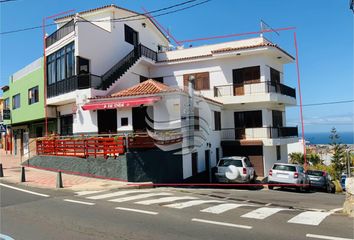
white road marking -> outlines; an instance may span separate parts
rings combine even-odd
[[[0,182],[0,186],[6,187],[12,189],[20,191],[31,194],[44,197],[50,197],[50,195],[44,194],[39,193],[23,189],[15,187],[1,183]]]
[[[141,202],[134,202],[137,204],[145,205],[149,205],[161,203],[165,203],[172,202],[180,200],[190,200],[199,199],[196,197],[183,196],[181,197],[167,197],[156,199],[140,201]]]
[[[82,196],[86,195],[95,194],[106,191],[107,190],[98,190],[94,191],[84,191],[76,192],[74,193],[78,196]]]
[[[121,191],[110,193],[93,196],[87,197],[85,198],[90,199],[95,199],[93,200],[103,199],[107,198],[120,196],[125,195],[132,193],[138,193],[149,192],[152,190],[127,190],[125,191]]]
[[[126,211],[129,211],[141,213],[153,215],[157,215],[159,213],[157,212],[148,211],[142,210],[129,208],[117,207],[115,209]]]
[[[118,198],[109,200],[109,201],[114,202],[124,202],[128,201],[141,199],[146,198],[157,196],[167,196],[174,195],[171,193],[167,193],[163,192],[161,193],[149,193],[136,195],[122,198]]]
[[[220,222],[207,220],[195,218],[194,218],[190,220],[192,221],[206,223],[218,225],[232,227],[246,229],[252,229],[252,226],[245,225],[231,224],[233,223]]]
[[[308,225],[318,225],[328,216],[332,214],[331,212],[319,212],[307,211],[299,214],[288,221],[288,223],[292,223]]]
[[[240,217],[247,218],[260,219],[264,219],[280,211],[285,210],[284,208],[277,208],[261,207],[263,208],[259,208],[243,215]]]
[[[337,209],[333,209],[328,212],[335,213],[339,211],[341,211],[344,209],[342,208],[335,208]]]
[[[200,205],[206,203],[221,203],[224,201],[212,200],[191,200],[193,201],[189,201],[180,203],[171,204],[167,205],[164,205],[164,207],[168,207],[172,208],[181,209],[193,206]]]
[[[218,214],[223,213],[230,210],[244,206],[251,206],[253,205],[245,204],[238,204],[230,203],[226,203],[224,204],[220,204],[216,206],[214,206],[201,210],[201,212],[205,212],[209,213]]]
[[[0,235],[0,239],[3,240],[15,240],[13,238],[7,235],[1,234]]]
[[[332,240],[352,240],[354,239],[346,238],[338,237],[328,236],[322,235],[310,234],[306,234],[306,237],[313,238],[321,239]]]
[[[87,205],[95,205],[95,203],[87,202],[79,201],[68,199],[64,199],[63,201],[75,203]]]

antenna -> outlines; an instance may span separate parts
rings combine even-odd
[[[260,37],[263,37],[263,32],[269,32],[268,30],[272,30],[270,32],[274,32],[279,36],[280,36],[279,31],[278,33],[275,29],[274,30],[271,26],[261,19],[260,21],[260,25],[261,29]]]

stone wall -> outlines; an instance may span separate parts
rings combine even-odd
[[[352,177],[346,179],[345,187],[346,189],[346,199],[343,206],[343,212],[347,214],[352,217],[354,217],[354,177]]]

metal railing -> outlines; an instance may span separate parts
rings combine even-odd
[[[96,88],[100,85],[102,81],[101,77],[96,75],[90,74],[79,74],[81,75],[76,75],[57,82],[53,84],[47,86],[47,97],[49,98],[74,91],[78,89]]]
[[[157,61],[157,52],[152,50],[149,48],[141,44],[140,43],[138,47],[139,51],[139,56],[144,56],[151,59],[151,60],[156,61]]]
[[[248,83],[234,84],[215,86],[214,89],[214,97],[233,96],[238,96],[255,94],[262,93],[277,93],[295,98],[296,98],[296,92],[295,88],[292,88],[283,84],[273,82],[269,81],[264,81],[266,82],[258,82]]]
[[[298,128],[296,127],[256,127],[254,128],[229,128],[221,129],[221,139],[223,140],[227,140],[250,139],[260,139],[269,138],[273,139],[275,138],[279,138],[298,137]]]
[[[46,47],[48,47],[63,38],[75,30],[75,24],[74,19],[73,19],[54,32],[45,39],[46,43]]]

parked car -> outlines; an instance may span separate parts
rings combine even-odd
[[[295,188],[299,191],[305,189],[303,190],[309,191],[310,187],[310,180],[308,176],[305,172],[303,167],[299,165],[293,164],[279,163],[275,163],[272,168],[269,172],[268,181],[269,184],[290,184],[283,187],[286,187]],[[272,185],[268,185],[269,190],[274,188],[274,186]],[[305,186],[299,186],[300,184],[302,185],[303,184]]]
[[[251,162],[247,157],[237,156],[231,156],[229,157],[224,157],[220,159],[217,165],[216,173],[215,174],[217,182],[226,183],[249,183],[254,181],[256,176],[255,171]]]
[[[340,183],[343,191],[346,191],[345,184],[345,182],[347,177],[344,173],[341,177]]]
[[[330,175],[327,172],[318,170],[309,170],[305,172],[308,174],[311,184],[311,188],[321,189],[329,193],[335,193],[335,185],[332,181],[332,179]]]

